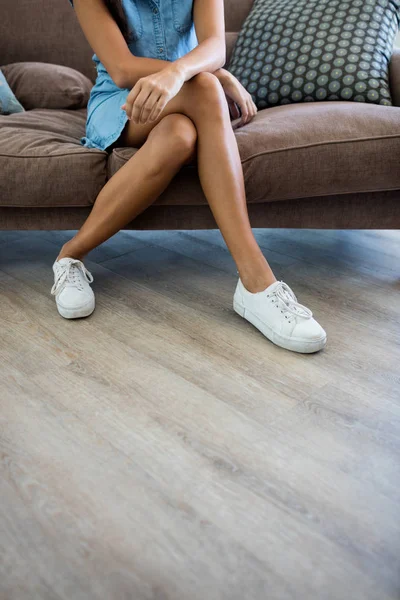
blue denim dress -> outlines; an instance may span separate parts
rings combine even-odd
[[[174,61],[187,53],[198,45],[193,19],[193,0],[122,0],[129,27],[132,33],[131,40],[128,47],[134,56],[156,58],[170,61]],[[127,121],[126,111],[120,108],[124,103],[131,88],[121,88],[116,85],[95,53],[92,58],[95,64],[97,72],[96,80],[91,92],[87,107],[86,136],[81,138],[80,142],[83,146],[105,150],[118,139]],[[74,0],[69,0],[72,6]]]

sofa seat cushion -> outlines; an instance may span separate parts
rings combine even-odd
[[[106,182],[107,152],[83,147],[80,143],[80,138],[85,134],[86,108],[74,110],[35,109],[14,115],[0,116],[0,206],[36,206],[41,207],[54,206],[83,206],[93,204],[99,192]]]
[[[259,111],[250,123],[235,130],[244,173],[247,201],[252,203],[352,193],[400,189],[400,108],[340,101],[334,102],[324,102],[283,105]],[[205,204],[206,200],[196,177],[196,185],[190,186],[193,166],[185,165],[154,204]],[[113,152],[108,165],[108,177],[112,175],[137,151],[132,148],[117,148]]]
[[[343,101],[294,104],[275,107],[259,111],[251,122],[236,132],[250,201],[259,202],[363,192],[376,192],[385,190],[400,190],[400,108]]]

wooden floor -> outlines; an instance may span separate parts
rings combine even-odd
[[[95,278],[96,310],[89,318],[69,322],[58,315],[50,289],[53,282],[51,267],[61,245],[74,232],[0,232],[0,600],[399,600],[400,592],[400,231],[254,230],[277,278],[285,281],[325,328],[329,339],[323,351],[309,355],[293,353],[272,344],[231,309],[237,271],[219,232],[122,232],[88,255],[85,263]]]

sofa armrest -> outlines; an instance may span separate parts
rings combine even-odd
[[[389,64],[389,75],[390,89],[393,101],[393,106],[400,106],[400,48],[395,47]]]

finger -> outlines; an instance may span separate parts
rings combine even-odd
[[[131,118],[133,122],[139,124],[140,122],[140,117],[143,106],[147,100],[149,96],[149,90],[142,89],[136,98],[137,99],[133,102],[131,114]]]
[[[125,103],[125,109],[128,119],[131,119],[131,115],[133,106],[133,103],[129,95],[128,96]]]
[[[254,115],[254,111],[251,98],[250,98],[247,103],[248,109],[248,122],[249,122],[253,119]]]
[[[158,110],[160,103],[160,97],[157,102],[154,104],[152,109],[149,115],[148,116],[148,122],[153,122],[156,118],[156,114],[158,111]]]
[[[129,93],[126,99],[126,104],[125,102],[126,110],[125,108],[128,118],[128,119],[132,119],[132,111],[134,103],[136,99],[142,90],[143,84],[141,79],[139,79],[133,87]]]
[[[247,108],[247,118],[246,123],[249,123],[253,117],[253,111],[250,100],[247,100],[246,104]]]
[[[166,94],[162,94],[156,104],[154,105],[152,113],[149,116],[149,121],[155,121],[160,115],[164,109],[168,102],[168,97]]]
[[[237,109],[238,117],[242,116],[241,115],[239,104],[236,102],[235,101],[235,105]]]
[[[147,122],[148,116],[152,109],[154,105],[154,95],[155,94],[151,93],[143,104],[140,110],[140,112],[138,116],[138,120],[140,124],[144,124]]]
[[[241,124],[243,125],[247,123],[248,115],[248,111],[247,104],[246,102],[240,105],[240,109],[242,114],[241,120]]]
[[[253,118],[254,114],[252,103],[252,101],[250,97],[247,103],[248,109],[248,121],[249,121]]]
[[[130,103],[129,102],[128,97],[125,103],[122,108],[124,109],[127,115],[128,119],[130,118],[130,114],[132,107]]]
[[[240,114],[239,109],[236,103],[235,102],[231,102],[229,107],[230,107],[231,114],[233,119],[236,119],[240,117]]]
[[[147,121],[148,123],[150,113],[152,113],[154,108],[158,101],[160,97],[160,92],[158,91],[153,90],[146,102],[143,106],[142,111],[140,117],[140,122],[144,125]]]

